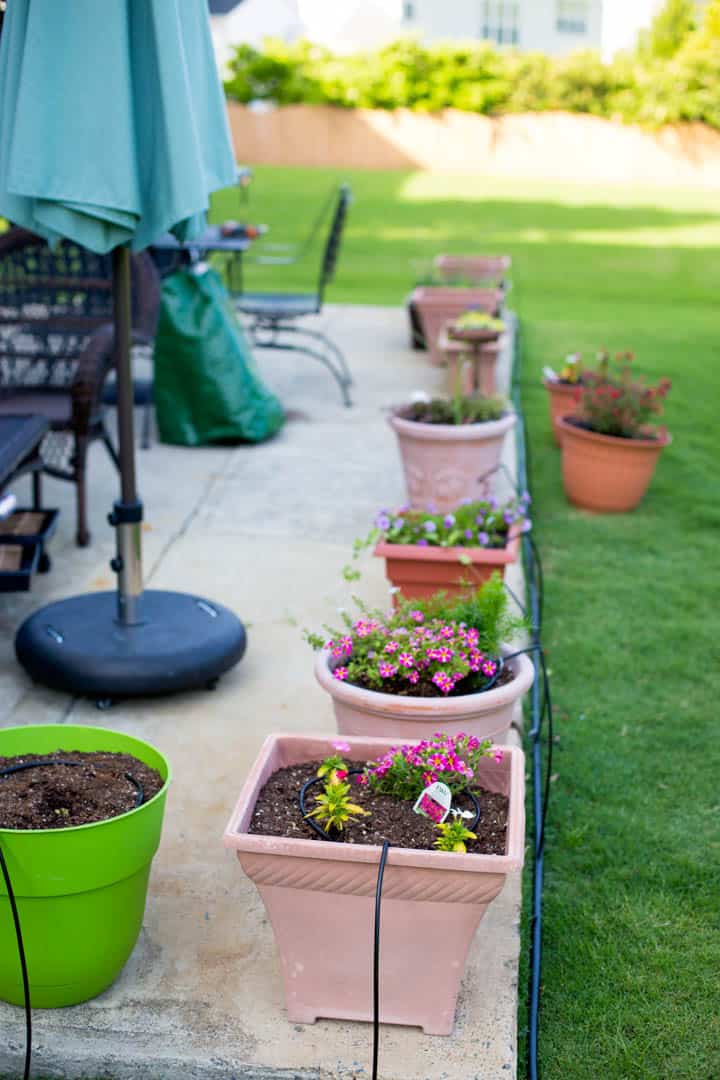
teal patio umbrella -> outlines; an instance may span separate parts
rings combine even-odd
[[[99,253],[112,252],[121,492],[110,519],[117,532],[117,592],[79,596],[48,606],[26,620],[16,638],[17,657],[35,679],[56,687],[101,698],[167,692],[210,683],[242,657],[246,641],[242,625],[232,613],[211,601],[185,594],[143,589],[141,561],[142,506],[135,487],[129,250],[142,250],[169,230],[181,241],[193,239],[203,230],[210,192],[235,182],[236,172],[223,98],[212,49],[206,0],[9,0],[0,39],[0,214],[54,243],[65,238]]]

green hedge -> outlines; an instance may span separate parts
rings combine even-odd
[[[413,39],[401,39],[376,52],[339,56],[304,40],[292,46],[268,39],[262,53],[244,44],[236,49],[225,86],[228,97],[236,101],[267,100],[278,104],[323,103],[348,108],[410,109],[434,112],[448,107],[489,115],[533,111],[564,110],[618,119],[653,126],[680,121],[700,121],[720,128],[720,0],[712,1],[703,27],[694,27],[690,18],[682,34],[669,40],[660,16],[642,38],[636,51],[605,64],[596,52],[586,51],[555,59],[539,53],[500,52],[485,44],[423,46]],[[683,5],[690,0],[668,0],[668,6]]]

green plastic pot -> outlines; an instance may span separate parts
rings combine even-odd
[[[158,750],[139,739],[107,729],[64,724],[17,727],[0,730],[0,757],[33,753],[48,754],[58,750],[127,752],[159,771],[165,782],[162,788],[150,801],[127,813],[101,822],[69,828],[32,830],[0,830],[0,841],[16,898],[25,948],[32,1006],[46,1008],[74,1005],[98,995],[116,979],[136,944],[143,919],[150,866],[159,844],[170,771],[168,762]],[[4,881],[0,873],[0,999],[19,1006],[25,1002],[13,919]]]

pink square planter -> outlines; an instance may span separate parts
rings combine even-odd
[[[391,694],[365,689],[334,678],[332,672],[332,658],[326,649],[316,655],[315,675],[320,685],[332,697],[337,729],[339,734],[379,737],[390,737],[403,742],[412,742],[427,738],[438,730],[452,735],[462,732],[497,742],[505,741],[512,722],[516,702],[522,699],[534,681],[534,666],[525,654],[516,656],[507,662],[515,677],[512,681],[481,693],[444,697],[417,697]],[[515,650],[508,646],[503,648],[504,655]]]
[[[492,279],[500,282],[509,272],[511,265],[511,256],[461,255],[440,254],[434,258],[434,267],[441,277],[450,282],[454,278],[461,277],[474,281],[483,282]]]
[[[252,835],[247,832],[258,793],[270,775],[280,767],[325,757],[334,751],[328,736],[272,735],[266,739],[244,785],[224,835],[224,844],[235,851],[242,867],[258,888],[272,925],[281,962],[288,1021],[310,1023],[321,1017],[368,1021],[372,1020],[372,965],[374,900],[381,847]],[[470,944],[489,903],[500,893],[508,873],[522,868],[524,844],[524,758],[519,748],[505,748],[502,763],[487,758],[479,771],[481,784],[510,796],[507,849],[505,855],[482,855],[389,849],[382,894],[380,954],[380,1020],[385,1023],[420,1025],[427,1034],[447,1035],[452,1032],[456,1002]],[[394,745],[389,739],[352,738],[349,757],[371,761]]]

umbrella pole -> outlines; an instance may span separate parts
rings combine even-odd
[[[142,504],[137,495],[135,472],[134,422],[134,393],[131,365],[132,310],[131,306],[130,253],[126,245],[113,249],[113,301],[115,336],[117,406],[121,493],[121,499],[115,502],[109,520],[116,530],[116,556],[110,563],[118,576],[117,591],[117,620],[124,625],[135,625],[142,621],[140,610],[143,590],[141,540]]]

